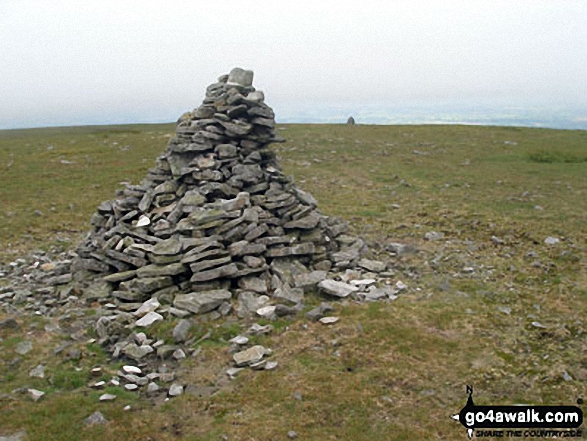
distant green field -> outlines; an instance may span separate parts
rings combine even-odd
[[[273,147],[285,172],[317,198],[322,213],[345,218],[382,258],[391,261],[395,276],[391,282],[403,281],[409,288],[393,303],[335,306],[341,322],[330,328],[299,319],[274,323],[276,332],[260,341],[273,349],[279,368],[273,372],[247,372],[213,397],[184,396],[154,408],[146,399],[122,393],[118,402],[98,405],[96,392],[89,395],[70,365],[51,360],[48,370],[53,382],[45,402],[0,402],[0,433],[25,428],[32,439],[172,439],[219,440],[224,433],[230,440],[286,440],[288,430],[295,430],[302,440],[465,440],[464,429],[449,418],[466,403],[465,384],[474,384],[477,404],[575,404],[577,398],[587,396],[587,258],[587,132],[509,127],[452,126],[278,125],[278,132],[287,142]],[[173,134],[174,124],[38,129],[0,132],[0,261],[7,262],[36,249],[68,250],[88,230],[90,217],[100,201],[113,198],[122,181],[139,183]],[[206,324],[213,336],[203,344],[201,357],[186,362],[186,383],[209,384],[228,366],[227,339],[240,330],[239,325]],[[26,373],[45,357],[52,357],[53,338],[35,330],[43,349],[24,358],[17,372],[7,362],[0,363],[0,395],[30,383]],[[99,407],[112,423],[102,428],[84,429],[81,420]],[[11,360],[21,335],[11,331],[2,335],[2,359]],[[98,360],[107,360],[96,348],[86,348],[80,366],[86,371]],[[394,242],[412,245],[418,252],[395,257],[384,251]],[[432,231],[444,234],[440,241],[426,241],[423,236]],[[543,243],[549,235],[560,240],[555,246]],[[167,338],[171,329],[161,329],[158,337]],[[124,404],[132,404],[134,411],[121,412]],[[313,294],[310,305],[324,300]]]

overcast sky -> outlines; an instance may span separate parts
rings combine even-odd
[[[424,103],[505,101],[522,106],[538,102],[587,108],[587,0],[522,0],[290,1],[269,1],[225,0],[209,1],[59,0],[0,0],[0,128],[106,123],[174,121],[182,113],[200,105],[206,86],[235,66],[255,70],[255,86],[265,92],[268,104],[289,117],[306,108]]]

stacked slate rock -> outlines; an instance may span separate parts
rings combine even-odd
[[[239,299],[239,315],[258,305],[258,297],[268,296],[297,305],[303,300],[303,290],[316,285],[330,272],[356,267],[366,247],[361,239],[345,234],[347,226],[344,222],[321,214],[312,196],[295,186],[291,179],[283,175],[269,144],[284,141],[274,133],[274,112],[264,101],[264,94],[252,87],[253,72],[236,68],[207,88],[205,99],[200,107],[182,116],[177,123],[176,135],[140,185],[128,185],[116,195],[118,199],[101,203],[91,220],[93,230],[78,248],[74,269],[78,278],[87,278],[88,272],[103,275],[104,286],[96,288],[96,297],[114,296],[121,303],[139,304],[153,298],[179,311],[202,313],[218,309],[226,314],[232,299]]]

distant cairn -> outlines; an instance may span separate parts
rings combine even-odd
[[[355,125],[356,123],[354,118],[352,117],[354,116],[350,116],[348,119],[346,124],[349,125]]]

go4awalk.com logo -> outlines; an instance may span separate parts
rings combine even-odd
[[[523,405],[493,406],[475,405],[472,398],[473,390],[471,386],[467,386],[468,399],[466,404],[459,413],[452,416],[454,420],[459,421],[467,430],[468,438],[472,439],[474,434],[477,438],[489,437],[494,438],[508,437],[541,438],[570,438],[582,436],[581,426],[583,422],[583,412],[578,406],[539,406]]]

